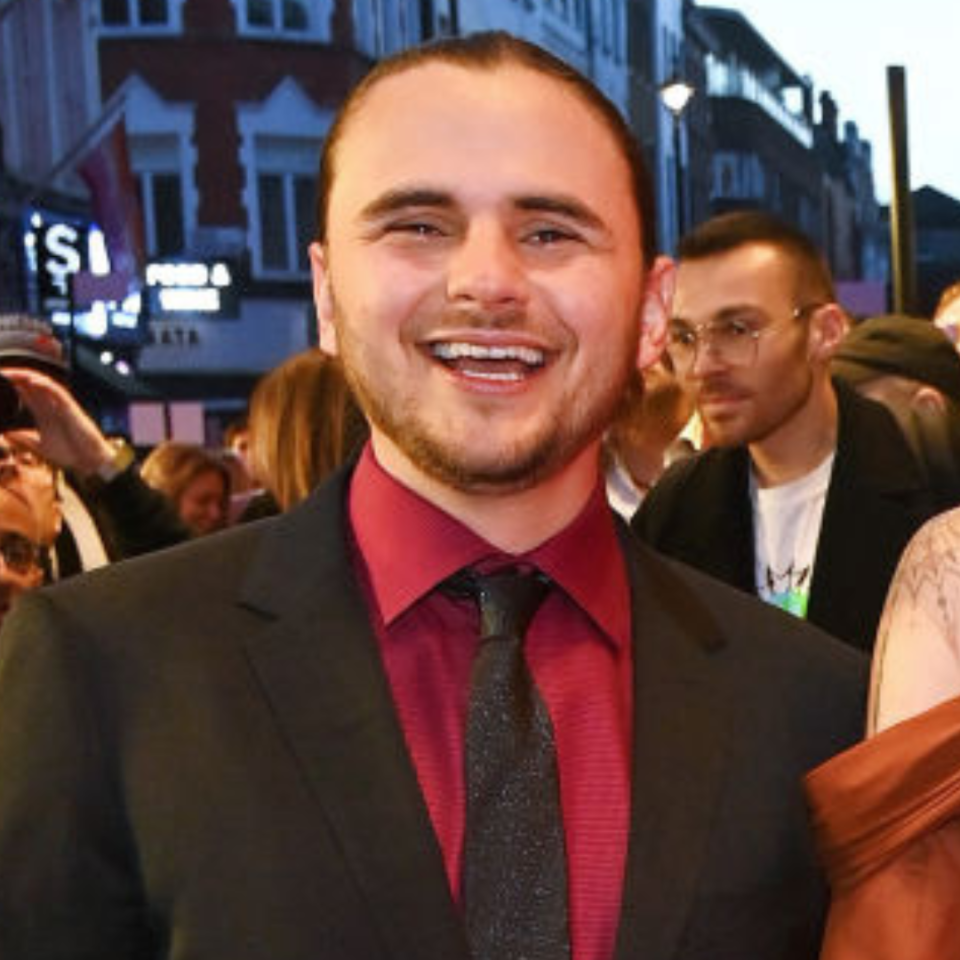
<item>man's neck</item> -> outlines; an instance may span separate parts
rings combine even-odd
[[[398,481],[454,518],[492,545],[508,554],[520,554],[534,549],[567,527],[584,508],[599,479],[599,442],[592,444],[561,470],[532,487],[507,491],[473,492],[456,489],[422,472],[389,439],[375,435],[372,439],[373,448],[379,465]]]
[[[829,380],[825,379],[815,386],[807,402],[786,422],[762,440],[748,446],[758,486],[765,488],[777,486],[796,480],[817,468],[836,449],[838,416],[836,394]]]

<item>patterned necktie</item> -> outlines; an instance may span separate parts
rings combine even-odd
[[[465,570],[452,579],[452,590],[472,596],[481,611],[480,645],[472,669],[466,736],[466,777],[467,799],[463,876],[463,894],[467,932],[473,960],[568,960],[570,953],[567,905],[566,860],[555,747],[551,722],[523,656],[524,633],[548,590],[548,580],[537,574],[511,570],[483,576]]]

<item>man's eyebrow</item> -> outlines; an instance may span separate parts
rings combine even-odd
[[[585,204],[575,198],[563,195],[526,195],[515,198],[513,203],[516,208],[524,211],[550,213],[557,214],[570,219],[592,229],[607,231],[607,224]]]
[[[450,209],[455,205],[452,196],[446,192],[422,188],[411,188],[391,190],[379,196],[363,207],[360,213],[360,219],[372,221],[396,212],[411,208],[429,208]]]
[[[766,316],[766,312],[760,306],[750,303],[735,303],[721,308],[713,313],[706,322],[713,322],[731,320],[745,315],[752,315],[762,318]],[[695,325],[691,319],[681,314],[672,314],[669,322],[683,323],[691,326]]]

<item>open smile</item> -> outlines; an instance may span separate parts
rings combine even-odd
[[[503,383],[518,383],[539,372],[546,365],[547,357],[544,350],[524,345],[485,345],[462,341],[439,341],[428,345],[429,354],[448,368],[469,379]]]

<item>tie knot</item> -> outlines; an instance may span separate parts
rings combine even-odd
[[[549,579],[535,570],[506,569],[489,574],[481,574],[467,568],[448,580],[452,592],[470,596],[478,605],[481,619],[480,632],[482,641],[495,635],[522,639],[533,617],[546,595],[549,585]]]

